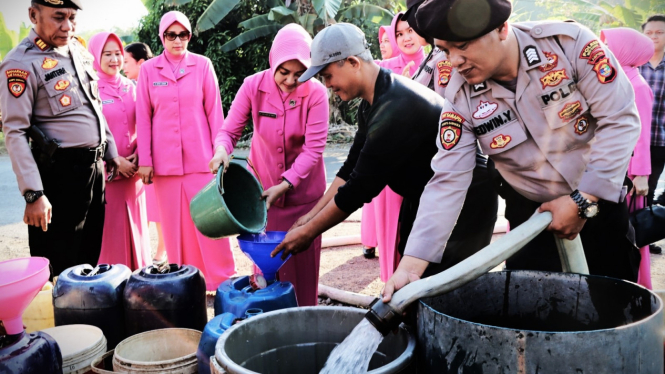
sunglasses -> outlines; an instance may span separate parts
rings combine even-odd
[[[191,35],[189,31],[184,31],[180,33],[179,34],[174,32],[166,32],[163,34],[166,39],[170,41],[175,41],[176,37],[180,39],[182,41],[186,41],[190,40]]]

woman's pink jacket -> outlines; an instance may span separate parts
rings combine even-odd
[[[182,175],[194,173],[209,173],[208,161],[213,157],[213,138],[224,121],[224,117],[217,78],[210,60],[203,56],[188,52],[176,71],[180,77],[176,79],[169,63],[163,54],[146,62],[142,65],[137,87],[137,121],[139,166],[153,166],[155,175]]]
[[[222,145],[230,156],[235,146],[251,116],[254,128],[250,157],[258,172],[265,189],[280,183],[283,176],[294,185],[294,189],[290,190],[274,203],[277,206],[288,206],[305,204],[319,199],[326,189],[325,170],[322,156],[327,138],[329,111],[328,98],[326,88],[318,81],[313,79],[301,84],[284,104],[281,99],[279,87],[274,83],[273,70],[269,69],[250,76],[245,79],[234,100],[223,127],[215,139],[215,147]]]

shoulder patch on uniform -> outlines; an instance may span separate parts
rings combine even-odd
[[[42,51],[44,51],[49,48],[49,45],[40,38],[38,37],[34,39],[34,44]]]
[[[437,63],[437,67],[439,75],[438,78],[438,85],[442,87],[446,87],[448,85],[452,71],[452,63],[448,60],[442,60]]]
[[[553,87],[558,85],[565,79],[569,79],[564,68],[559,70],[554,70],[547,73],[547,74],[540,78],[540,80],[543,89],[549,86]]]
[[[606,84],[612,82],[616,78],[617,74],[616,69],[612,65],[610,61],[606,56],[597,61],[592,69],[596,72],[598,80],[602,84]]]
[[[455,112],[445,112],[441,114],[440,125],[440,140],[442,147],[446,150],[452,150],[458,143],[461,138],[462,132],[462,126],[464,119],[462,116]]]
[[[46,70],[48,70],[52,69],[58,65],[58,60],[53,59],[48,57],[45,57],[41,67]]]
[[[27,71],[19,69],[10,69],[5,71],[7,79],[9,92],[15,97],[18,98],[24,93],[28,77],[30,73]]]
[[[554,53],[543,51],[545,52],[543,52],[546,58],[547,62],[548,63],[544,65],[539,67],[540,72],[547,72],[557,67],[558,63],[558,55]]]
[[[600,49],[602,49],[600,45],[600,41],[596,39],[594,39],[586,44],[583,48],[579,56],[580,59],[588,59]]]
[[[523,49],[523,53],[529,67],[542,63],[542,61],[539,55],[536,47],[532,45],[529,45]]]

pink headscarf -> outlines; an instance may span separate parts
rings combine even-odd
[[[103,72],[100,65],[103,49],[109,39],[113,39],[117,42],[124,59],[124,51],[122,42],[116,34],[108,32],[102,32],[96,34],[91,37],[88,43],[88,49],[94,58],[93,67],[97,72],[101,80],[107,82],[112,87],[116,89],[120,88],[121,76],[120,74],[110,75]]]
[[[405,65],[414,60],[414,65],[410,69],[410,74],[414,75],[425,57],[424,51],[421,45],[417,52],[413,54],[409,55],[406,54],[398,47],[399,55],[404,59]],[[394,42],[395,46],[397,46],[396,36],[397,24],[401,18],[404,12],[400,12],[396,14],[391,23],[392,32],[389,35],[391,42],[391,46]],[[414,40],[415,44],[419,41]]]
[[[655,47],[653,42],[646,36],[636,30],[624,27],[608,29],[601,30],[600,34],[601,38],[616,57],[626,74],[631,76],[630,73],[638,67],[647,63],[654,54]]]
[[[172,24],[178,22],[191,33],[191,25],[187,17],[183,13],[176,11],[171,11],[164,14],[161,19],[159,29],[159,36],[164,44],[164,38],[163,34]]]
[[[308,32],[298,24],[292,23],[285,26],[279,30],[274,39],[269,54],[269,61],[271,73],[274,77],[278,67],[286,61],[297,60],[303,64],[308,69],[311,64],[310,50],[312,39]]]
[[[392,54],[386,58],[391,58],[397,56],[400,52],[400,50],[396,43],[395,33],[394,32],[392,27],[390,26],[380,26],[378,34],[378,36],[379,42],[380,44],[384,34],[387,32],[390,45],[391,45]]]
[[[177,62],[181,61],[188,53],[187,51],[181,55],[177,56],[172,54],[167,50],[164,42],[164,38],[163,34],[169,27],[175,23],[179,23],[187,30],[191,33],[191,25],[189,21],[186,16],[182,13],[177,11],[170,11],[163,15],[160,22],[159,31],[159,36],[165,48],[164,50],[164,54],[167,59],[174,69],[174,61]]]

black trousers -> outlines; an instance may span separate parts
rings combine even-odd
[[[100,254],[101,248],[105,209],[104,191],[105,185],[102,159],[94,157],[81,157],[81,149],[73,152],[68,149],[59,149],[54,156],[55,161],[51,166],[38,165],[45,194],[52,206],[52,221],[46,232],[36,226],[28,226],[30,252],[32,256],[48,257],[52,267],[51,279],[70,267],[81,264],[96,265]],[[40,152],[33,149],[33,154],[37,160]]]
[[[634,232],[628,221],[628,210],[626,202],[614,203],[601,200],[599,204],[599,213],[596,217],[587,220],[580,234],[590,274],[607,276],[636,282],[641,257],[638,249],[634,243]],[[544,231],[517,253],[506,261],[506,268],[513,270],[535,270],[559,272],[563,271],[553,234],[548,231]],[[508,183],[502,182],[500,189],[500,194],[506,201],[506,210],[505,215],[510,224],[511,228],[515,228],[530,218],[541,204],[530,200],[517,193]]]
[[[657,188],[658,181],[665,167],[665,147],[651,146],[650,150],[651,152],[651,174],[649,175],[648,182],[649,191],[648,194],[648,201],[654,201],[656,188]],[[665,192],[660,197],[661,201],[665,200]]]
[[[498,204],[498,196],[492,184],[492,176],[486,167],[475,167],[473,179],[456,225],[452,232],[447,244],[440,263],[430,263],[422,276],[422,278],[437,274],[457,264],[490,244],[497,216]],[[419,200],[404,199],[400,208],[399,227],[400,239],[398,245],[400,255],[404,254],[406,243],[416,217],[419,205]]]

